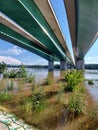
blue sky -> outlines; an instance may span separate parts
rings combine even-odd
[[[45,59],[41,58],[41,57],[34,54],[12,44],[2,40],[0,40],[0,62],[3,61],[9,64],[22,64],[20,63],[26,64],[36,65],[35,64],[47,65],[48,63]],[[63,0],[58,1],[58,2],[58,4],[54,4],[57,2],[57,0],[50,0],[52,4],[54,9],[60,25],[61,27],[61,29],[65,38],[70,52],[73,58],[72,44],[71,46],[70,34],[69,32],[68,25],[66,15],[65,8],[64,10]],[[90,50],[85,57],[85,63],[98,63],[98,40],[97,40]]]

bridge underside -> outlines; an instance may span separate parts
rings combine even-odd
[[[63,64],[61,65],[63,66],[64,61],[66,61],[72,64],[73,64],[73,60],[72,59],[68,48],[63,36],[55,14],[50,1],[46,0],[41,1],[39,0],[7,0],[7,2],[3,0],[0,0],[0,38],[13,43],[30,51],[38,55],[39,55],[49,61],[51,61],[51,66],[52,66],[53,61],[59,61]],[[74,54],[75,59],[77,67],[80,68],[84,68],[83,63],[84,65],[84,63],[83,59],[87,52],[91,47],[97,38],[98,36],[98,0],[64,0],[65,7],[67,14],[69,26],[71,37]]]
[[[0,17],[0,38],[6,40],[26,49],[44,58],[49,61],[55,61],[66,60],[71,63],[73,63],[71,56],[68,49],[65,41],[63,37],[57,21],[52,9],[52,7],[49,1],[43,0],[43,2],[41,1],[35,0],[37,1],[27,0],[8,0],[7,2],[3,0],[0,0],[0,12],[1,10]],[[45,8],[43,8],[43,4],[45,4]],[[46,12],[46,8],[48,9]],[[51,21],[52,19],[52,23]]]
[[[74,55],[76,60],[76,64],[78,60],[83,60],[84,58],[84,57],[88,51],[94,43],[98,36],[98,0],[78,0],[80,1],[76,0],[77,1],[71,0],[64,0],[65,4],[66,12],[67,12],[68,20],[70,31],[72,42],[73,47],[74,51]]]

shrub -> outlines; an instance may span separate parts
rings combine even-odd
[[[32,97],[32,109],[35,111],[41,111],[45,106],[44,99],[44,95],[42,93],[38,92],[36,93],[34,93]]]
[[[86,104],[84,98],[83,99],[83,94],[78,93],[74,93],[76,94],[73,94],[70,98],[68,105],[68,109],[70,113],[70,117],[73,118],[74,118],[84,113],[86,108]]]
[[[45,83],[47,85],[51,85],[52,83],[52,81],[48,78],[46,78]]]
[[[75,87],[76,86],[77,86],[82,82],[84,78],[83,77],[83,72],[82,71],[72,70],[70,71],[68,71],[65,75],[65,79],[67,82],[67,87],[64,89],[67,89],[69,91],[73,91]]]
[[[34,83],[35,85],[35,76],[31,74],[30,73],[27,77],[27,82],[30,83]]]
[[[75,92],[76,92],[80,93],[85,94],[86,90],[86,88],[84,87],[79,86],[75,86],[73,90]]]
[[[93,80],[88,80],[88,84],[91,85],[95,84],[94,83]]]
[[[10,71],[8,75],[9,75],[9,78],[16,78],[17,73],[14,69]]]
[[[26,78],[27,77],[27,73],[24,65],[22,64],[20,67],[19,71],[17,73],[17,78]]]
[[[19,70],[16,70],[12,69],[12,70],[8,72],[6,71],[4,74],[4,78],[26,78],[27,77],[27,73],[24,65],[21,65]]]
[[[3,62],[1,63],[0,64],[0,73],[3,73],[4,72],[6,68],[6,64]]]

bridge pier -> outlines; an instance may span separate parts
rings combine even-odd
[[[67,61],[63,60],[61,60],[60,63],[60,70],[62,71],[67,70]]]
[[[76,69],[79,70],[84,70],[85,68],[84,63],[84,59],[77,59],[76,64]]]
[[[49,72],[54,70],[54,61],[48,61],[48,70]]]

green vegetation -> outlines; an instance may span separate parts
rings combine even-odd
[[[88,80],[88,84],[91,85],[95,84],[94,83],[93,80]]]
[[[4,72],[6,69],[6,65],[3,61],[1,64],[0,62],[0,73],[4,73]]]
[[[34,93],[32,97],[32,109],[35,111],[41,111],[44,107],[45,109],[45,102],[44,95],[43,94],[39,92],[40,93]]]
[[[46,78],[45,83],[47,85],[51,85],[52,83],[52,81],[48,78]]]
[[[21,77],[19,72],[19,76],[20,77],[16,76],[16,79],[6,79],[11,81],[10,82],[6,88],[6,85],[2,87],[5,91],[0,93],[0,102],[17,116],[22,119],[34,126],[38,127],[39,129],[46,130],[56,130],[61,121],[61,123],[63,128],[60,129],[73,130],[73,129],[78,130],[89,130],[91,127],[92,121],[94,125],[96,125],[97,111],[95,111],[91,110],[93,106],[90,101],[88,101],[89,97],[90,97],[87,91],[83,85],[82,82],[84,80],[82,71],[78,71],[74,70],[73,71],[69,71],[65,74],[65,78],[64,80],[54,81],[52,85],[51,85],[50,81],[52,81],[48,79],[41,85],[35,84],[35,77],[31,74],[27,76],[23,66],[21,72],[25,73]],[[15,82],[17,85],[17,92],[13,91],[14,85]],[[0,85],[4,85],[4,81],[2,79],[1,83],[2,82]],[[9,94],[9,90],[11,90],[10,92]],[[13,105],[14,103],[14,107],[12,107]],[[14,99],[13,97],[14,94]],[[66,119],[66,124],[65,122]]]
[[[69,100],[68,109],[70,113],[70,117],[73,119],[78,116],[80,116],[80,115],[85,113],[86,107],[86,102],[85,102],[83,94],[78,93],[74,93],[70,98]]]
[[[70,70],[72,71],[67,71],[69,72],[65,73],[65,79],[67,83],[67,87],[65,87],[65,90],[72,91],[74,90],[76,86],[77,86],[84,80],[83,76],[83,72],[82,71]]]
[[[27,73],[24,65],[23,64],[21,65],[19,70],[15,70],[13,69],[10,71],[5,71],[4,76],[4,78],[26,78],[27,77]]]
[[[29,74],[26,79],[28,83],[35,83],[35,76],[31,74]]]
[[[13,96],[10,92],[6,91],[2,91],[4,92],[0,92],[0,102],[5,102],[10,100],[14,97]]]
[[[7,89],[8,91],[12,91],[14,88],[14,81],[8,81],[7,85]]]
[[[26,78],[27,77],[27,73],[24,65],[22,64],[20,67],[19,71],[17,73],[17,78]]]

